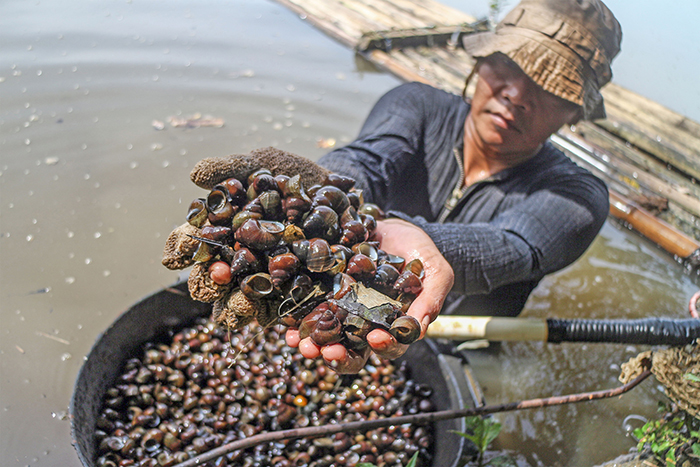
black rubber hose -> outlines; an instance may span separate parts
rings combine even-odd
[[[646,318],[633,320],[615,320],[547,319],[548,329],[548,342],[556,343],[565,342],[595,342],[677,346],[691,343],[700,338],[700,319],[684,319]]]

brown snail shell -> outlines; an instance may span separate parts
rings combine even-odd
[[[335,257],[332,252],[329,244],[326,240],[319,238],[313,238],[310,240],[301,240],[293,242],[292,247],[293,251],[304,263],[309,271],[314,272],[325,272],[330,270],[335,265]]]
[[[280,193],[284,193],[286,189],[287,184],[290,178],[289,176],[282,174],[278,174],[274,176],[274,178],[277,184],[277,188]]]
[[[237,230],[246,221],[250,219],[255,219],[257,220],[262,219],[263,215],[262,213],[255,212],[246,210],[242,210],[234,215],[232,222],[232,229]]]
[[[353,349],[363,348],[367,346],[366,337],[367,335],[373,328],[372,324],[363,318],[354,314],[348,314],[344,321],[344,331],[346,339],[351,343]]]
[[[370,258],[373,262],[378,262],[379,256],[379,251],[377,247],[373,244],[368,242],[362,242],[352,246],[351,251],[356,254],[360,253]]]
[[[404,266],[403,271],[407,270],[412,272],[422,280],[424,276],[424,268],[423,264],[421,260],[416,258],[410,261]]]
[[[249,298],[254,299],[258,299],[266,297],[272,293],[273,289],[273,284],[270,275],[266,273],[257,273],[245,277],[241,282],[240,287],[241,291]]]
[[[227,194],[220,189],[213,189],[209,194],[206,201],[208,213],[208,219],[211,224],[218,225],[225,225],[230,223],[238,208],[233,206],[228,199]]]
[[[325,312],[330,310],[328,302],[323,302],[315,307],[312,311],[303,318],[299,326],[298,330],[300,339],[304,339],[310,336],[311,333],[315,327],[317,322],[324,313]]]
[[[347,263],[353,254],[350,249],[340,244],[336,244],[331,246],[331,250],[335,258],[335,262],[332,268],[328,270],[328,274],[335,275],[344,272],[346,268]]]
[[[244,247],[242,247],[234,253],[231,263],[231,271],[233,276],[238,277],[259,271],[261,267],[260,259],[249,249]]]
[[[263,208],[264,212],[264,217],[267,219],[272,219],[276,220],[282,218],[282,206],[280,193],[274,190],[269,190],[261,193],[258,197]]]
[[[248,199],[252,199],[256,198],[265,191],[273,190],[277,190],[278,188],[277,182],[268,170],[262,169],[251,175],[252,179],[249,177],[250,182],[249,184],[247,193]]]
[[[410,344],[416,341],[420,337],[421,327],[418,321],[410,315],[404,315],[395,319],[392,324],[389,331],[396,339],[400,344]]]
[[[397,269],[397,270],[402,271],[404,267],[405,263],[405,259],[399,256],[391,254],[386,253],[381,255],[377,263],[382,264],[387,263],[391,265]]]
[[[383,210],[377,205],[373,203],[364,203],[359,207],[358,212],[361,214],[368,214],[372,216],[376,220],[381,220],[385,219],[385,214]]]
[[[417,295],[422,289],[422,282],[420,278],[415,274],[409,270],[404,270],[397,279],[393,286],[394,290],[395,290],[401,293],[409,293]]]
[[[263,220],[249,219],[238,228],[235,233],[235,239],[244,245],[257,250],[266,250],[277,244],[281,239],[285,229],[284,225],[278,222]]]
[[[347,193],[347,196],[351,206],[353,206],[357,211],[364,203],[363,193],[362,190],[355,189]]]
[[[405,314],[417,296],[415,294],[407,293],[400,293],[396,299],[396,300],[402,304],[400,311]]]
[[[247,181],[247,185],[249,186],[254,183],[253,182],[256,177],[262,174],[272,175],[272,173],[269,169],[265,168],[261,168],[254,171],[248,176]]]
[[[193,255],[192,258],[195,262],[206,262],[212,259],[214,256],[213,248],[208,244],[204,242],[200,242],[200,243]]]
[[[279,288],[283,283],[291,279],[296,273],[300,267],[301,263],[298,257],[292,253],[284,253],[271,258],[268,264],[268,268],[274,288]]]
[[[296,198],[300,198],[306,201],[310,204],[311,203],[311,199],[305,190],[301,181],[301,176],[297,174],[289,179],[286,184],[283,190],[283,195],[288,198],[292,197]]]
[[[254,197],[250,202],[246,204],[243,208],[244,211],[248,211],[260,214],[261,216],[264,215],[264,209],[259,198],[260,197]]]
[[[357,211],[353,206],[349,206],[346,210],[341,213],[339,220],[341,227],[345,228],[347,223],[353,221],[360,221]]]
[[[353,251],[348,247],[340,244],[336,244],[331,246],[331,250],[338,260],[342,260],[346,262],[354,255]]]
[[[236,206],[243,206],[247,201],[246,191],[242,183],[237,178],[229,178],[214,187],[213,190],[219,190],[226,194],[229,202]]]
[[[223,243],[228,243],[232,232],[232,228],[225,226],[221,226],[207,225],[202,227],[200,236],[207,239],[212,240],[216,242]]]
[[[299,303],[307,297],[312,290],[313,286],[313,281],[308,275],[304,274],[297,274],[292,281],[287,297],[292,299],[295,303]]]
[[[346,194],[340,189],[331,185],[326,185],[317,190],[313,198],[312,203],[312,207],[322,206],[322,205],[331,207],[337,214],[341,214],[350,206],[350,202]]]
[[[354,186],[356,182],[353,178],[346,176],[334,173],[329,173],[324,180],[323,185],[331,185],[338,188],[346,193],[350,191]]]
[[[333,209],[327,206],[317,206],[310,212],[304,221],[302,227],[307,238],[319,237],[332,242],[337,238],[339,234],[338,215]]]
[[[400,274],[398,270],[395,267],[388,263],[383,263],[378,266],[372,282],[376,289],[393,298],[397,295],[393,289],[393,286]]]
[[[344,212],[340,219],[340,225],[343,230],[339,242],[346,246],[351,246],[358,243],[366,241],[368,237],[368,232],[365,226],[361,221],[354,207],[350,206]]]
[[[318,318],[312,331],[311,331],[309,336],[317,345],[322,346],[338,343],[343,338],[342,324],[334,312],[329,309],[323,312]]]
[[[356,253],[349,261],[345,272],[357,280],[370,280],[373,278],[376,271],[376,266],[374,262],[371,258],[361,253]]]
[[[296,223],[300,221],[305,213],[309,211],[311,205],[311,201],[301,198],[292,196],[284,199],[283,198],[282,205],[286,220],[291,223]]]
[[[186,218],[188,223],[196,227],[201,227],[206,221],[208,217],[208,212],[206,206],[206,199],[202,198],[197,198],[191,202],[188,211]]]
[[[333,288],[333,298],[337,300],[341,298],[347,294],[351,289],[352,284],[357,281],[350,275],[344,273],[340,273],[334,277]]]
[[[374,232],[376,229],[377,225],[376,220],[372,215],[362,213],[364,214],[358,214],[359,217],[361,222],[365,227],[368,232]]]

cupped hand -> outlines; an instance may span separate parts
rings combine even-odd
[[[451,289],[454,281],[454,273],[450,265],[437,248],[433,241],[423,230],[411,223],[398,219],[389,219],[378,222],[375,232],[376,239],[380,241],[380,248],[388,253],[403,257],[407,261],[414,259],[420,259],[424,267],[423,290],[412,303],[407,314],[416,318],[421,325],[421,338],[423,337],[430,323],[438,316],[447,295]],[[297,329],[288,329],[286,336],[288,345],[299,348],[300,352],[307,358],[317,358],[322,355],[328,365],[339,373],[356,373],[362,369],[370,355],[370,350],[385,358],[394,359],[404,354],[408,346],[397,342],[395,338],[385,330],[377,329],[370,332],[366,338],[370,346],[359,352],[348,349],[339,344],[322,347],[316,346],[310,338],[300,340]]]

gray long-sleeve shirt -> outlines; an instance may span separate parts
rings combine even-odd
[[[522,309],[530,293],[543,276],[569,265],[585,251],[602,227],[608,212],[608,191],[603,182],[576,164],[548,142],[535,157],[515,167],[507,169],[459,191],[464,176],[461,159],[464,124],[469,108],[460,97],[419,83],[408,83],[391,90],[377,102],[355,141],[324,156],[319,163],[329,169],[355,178],[367,201],[375,203],[384,209],[421,227],[431,238],[455,271],[455,284],[442,313],[478,315],[517,315]]]

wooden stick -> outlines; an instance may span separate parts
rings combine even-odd
[[[320,437],[342,432],[367,431],[383,427],[410,424],[427,424],[435,422],[469,416],[545,407],[596,400],[618,396],[634,388],[652,373],[646,368],[637,378],[622,386],[613,389],[569,395],[527,400],[502,404],[427,413],[412,415],[344,423],[339,423],[310,427],[285,430],[263,433],[229,443],[175,465],[174,467],[195,467],[234,451],[245,449],[260,444],[268,442],[295,439],[304,437],[309,438]]]

